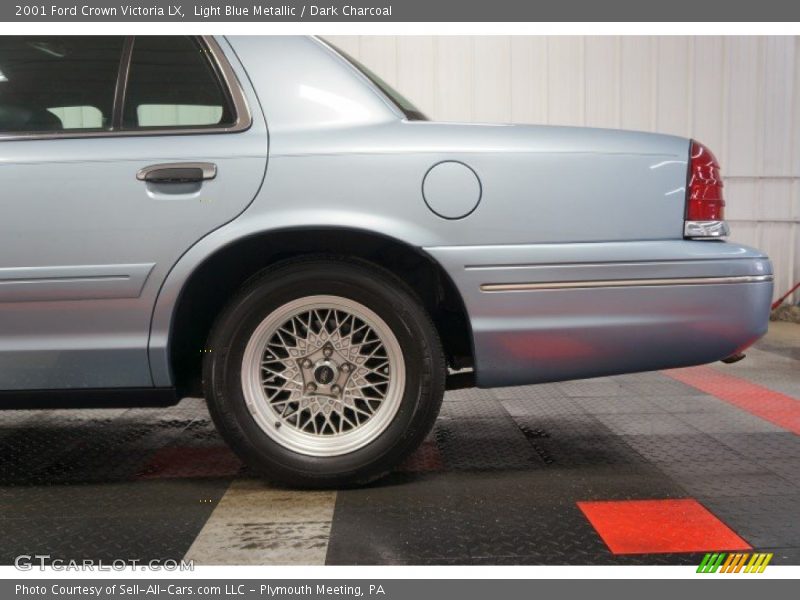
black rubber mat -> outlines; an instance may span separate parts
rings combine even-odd
[[[342,491],[338,493],[327,557],[328,564],[697,564],[703,554],[655,554],[620,556],[612,554],[576,506],[577,501],[694,498],[757,549],[775,553],[774,564],[797,564],[800,545],[800,454],[800,438],[791,433],[770,430],[770,425],[713,397],[655,372],[600,380],[479,392],[448,394],[426,453],[439,452],[436,470],[406,473],[367,489]]]
[[[193,465],[194,471],[179,472],[179,477],[157,478],[158,454],[173,448],[173,465],[182,452],[190,456],[193,449],[208,444],[209,436],[221,448],[221,443],[202,407],[191,401],[174,409],[122,411],[64,411],[0,413],[0,564],[11,564],[19,554],[49,555],[51,560],[99,559],[113,561],[181,559],[227,488],[232,477],[203,477],[209,465]]]
[[[326,553],[329,564],[698,564],[703,553],[620,556],[612,554],[576,504],[580,501],[694,498],[758,551],[774,552],[773,564],[800,564],[800,437],[687,385],[655,372],[594,380],[490,390],[462,390],[448,393],[435,428],[420,450],[390,477],[369,487],[338,492]],[[53,559],[153,560],[182,558],[233,479],[247,475],[218,436],[201,401],[188,400],[168,409],[52,411],[17,411],[0,413],[0,563],[9,564],[19,554],[48,554]],[[797,383],[785,362],[765,369],[787,390]]]
[[[589,415],[560,416],[541,420],[531,416],[511,418],[498,403],[496,417],[439,419],[433,434],[443,456],[444,472],[398,476],[371,488],[343,491],[338,494],[327,558],[328,564],[542,564],[689,563],[699,560],[693,555],[664,555],[650,559],[613,557],[574,503],[578,500],[668,498],[685,496],[685,491]]]

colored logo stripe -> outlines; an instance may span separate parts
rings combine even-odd
[[[714,553],[712,554],[708,553],[704,558],[697,570],[697,572],[704,573],[715,573],[727,555],[724,553]]]
[[[707,553],[696,570],[699,573],[737,573],[741,572],[746,573],[763,573],[773,557],[773,553],[734,553],[730,554],[722,553]]]
[[[734,561],[734,557],[739,556],[736,554],[729,554],[728,557],[723,564],[721,568],[721,572],[730,572],[730,566],[733,561]]]

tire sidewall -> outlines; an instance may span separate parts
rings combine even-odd
[[[365,480],[376,477],[393,466],[422,440],[432,423],[426,403],[437,385],[436,370],[443,371],[443,366],[434,364],[438,340],[427,316],[409,291],[399,282],[379,271],[349,264],[340,264],[324,261],[277,269],[264,274],[244,291],[223,313],[212,333],[211,360],[207,360],[209,403],[214,419],[222,433],[250,465],[270,475],[299,484],[318,484]],[[384,320],[398,340],[405,364],[405,388],[396,414],[387,427],[370,443],[350,453],[331,457],[308,456],[289,449],[272,439],[256,422],[246,404],[241,381],[242,362],[246,345],[258,325],[272,312],[290,301],[314,295],[340,296],[367,306]]]

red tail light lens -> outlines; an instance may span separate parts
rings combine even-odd
[[[724,221],[724,209],[723,184],[720,174],[720,166],[715,156],[707,147],[693,140],[691,144],[687,197],[687,204],[686,221]]]

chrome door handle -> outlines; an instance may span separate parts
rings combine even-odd
[[[151,165],[141,169],[136,173],[136,178],[141,181],[156,183],[195,183],[216,178],[217,168],[214,163],[198,162],[185,162],[183,163],[167,163]]]

